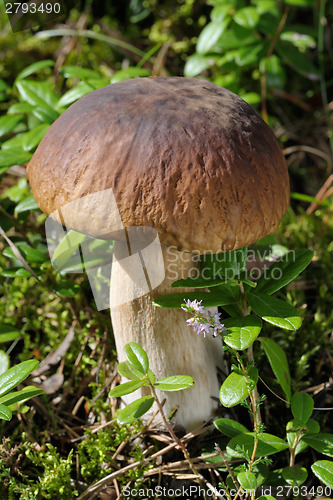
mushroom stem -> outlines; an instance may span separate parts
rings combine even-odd
[[[212,417],[217,406],[219,387],[217,375],[217,367],[222,365],[223,357],[222,342],[220,338],[206,337],[196,334],[191,327],[186,324],[187,315],[184,311],[177,309],[167,309],[154,306],[151,301],[156,297],[171,292],[170,286],[173,281],[192,275],[199,268],[190,252],[179,252],[172,248],[162,248],[165,268],[165,279],[159,286],[149,293],[124,304],[113,306],[111,298],[111,317],[119,361],[124,361],[124,348],[127,343],[134,341],[141,345],[147,352],[151,368],[157,379],[173,375],[188,375],[194,377],[195,383],[193,387],[183,391],[162,393],[157,391],[159,398],[167,398],[164,408],[165,413],[168,417],[173,409],[178,409],[174,420],[188,431],[198,426]],[[124,290],[124,283],[121,272],[115,271],[112,275],[111,283],[115,290]],[[125,403],[129,403],[141,397],[149,394],[149,388],[143,387],[134,393],[123,397]],[[153,404],[152,413],[157,408]]]

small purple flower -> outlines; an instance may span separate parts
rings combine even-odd
[[[192,301],[184,299],[186,305],[181,307],[184,311],[194,313],[194,316],[186,321],[188,325],[193,327],[194,331],[198,334],[203,334],[205,338],[207,334],[211,333],[215,337],[221,332],[227,330],[224,326],[220,321],[220,314],[218,313],[213,314],[211,311],[205,309],[201,304],[202,301],[198,301],[196,300]]]

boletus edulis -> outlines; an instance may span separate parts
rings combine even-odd
[[[120,246],[129,244],[128,228],[153,228],[157,231],[164,259],[165,278],[161,284],[144,295],[133,293],[129,301],[116,300],[126,289],[121,272],[112,272],[111,317],[119,361],[123,360],[123,348],[130,340],[139,343],[147,351],[151,368],[158,378],[179,374],[192,376],[196,382],[192,388],[182,392],[164,393],[166,415],[178,406],[175,421],[189,430],[212,417],[216,408],[219,389],[217,370],[223,359],[221,339],[197,335],[186,323],[187,314],[183,310],[156,308],[151,301],[169,290],[171,282],[192,274],[198,269],[192,255],[205,252],[216,253],[230,251],[246,246],[275,231],[289,203],[289,181],[285,160],[273,132],[252,108],[239,97],[227,90],[202,79],[176,77],[138,78],[113,84],[90,93],[69,107],[51,126],[41,142],[27,168],[28,178],[36,200],[42,211],[51,216],[69,203],[92,194],[112,189],[124,231],[115,231],[114,215],[108,206],[97,206],[96,202],[87,204],[65,219],[67,226],[95,237],[114,237]],[[127,402],[147,394],[144,387],[128,397]],[[147,277],[156,263],[144,263]]]

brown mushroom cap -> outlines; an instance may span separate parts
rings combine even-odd
[[[227,90],[202,79],[176,77],[138,78],[114,84],[95,91],[76,102],[55,121],[41,142],[27,168],[28,177],[36,200],[42,211],[49,214],[77,199],[112,188],[124,226],[149,226],[157,229],[162,243],[175,246],[180,250],[220,252],[243,247],[276,230],[289,202],[289,182],[286,164],[279,145],[272,131],[252,108],[239,97]],[[91,203],[72,210],[66,216],[66,224],[76,230],[95,236],[111,236],[114,224],[112,210]]]

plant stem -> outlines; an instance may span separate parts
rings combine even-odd
[[[189,454],[184,443],[177,437],[168,421],[165,416],[163,408],[158,398],[154,387],[151,383],[149,379],[147,379],[149,383],[152,394],[154,397],[160,413],[162,417],[164,423],[168,431],[173,439],[177,444],[182,451],[184,456],[188,463],[193,474],[197,476],[200,487],[204,490],[204,496],[205,500],[207,499],[205,488],[205,486],[202,480],[202,476],[200,475]]]

